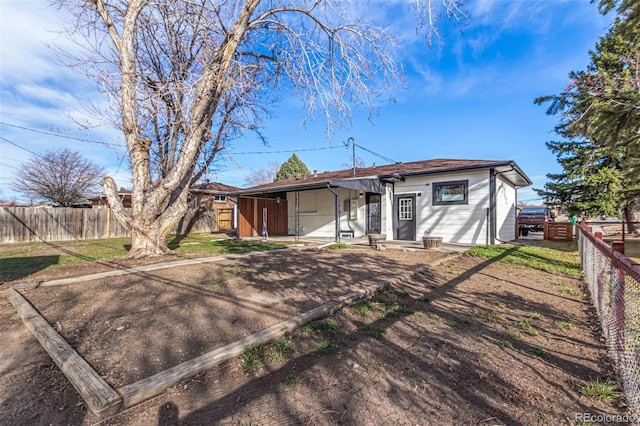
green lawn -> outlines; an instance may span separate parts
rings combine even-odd
[[[8,281],[22,278],[37,272],[65,265],[81,264],[102,259],[115,259],[125,256],[129,249],[131,242],[130,238],[107,239],[80,241],[71,241],[48,243],[39,242],[20,244],[10,244],[0,245],[0,282]],[[207,233],[182,236],[171,235],[167,239],[168,247],[177,253],[182,253],[187,257],[199,257],[213,255],[229,254],[268,250],[287,247],[285,245],[259,241],[247,241],[228,239],[218,239]]]
[[[470,249],[467,253],[474,256],[492,259],[500,262],[532,268],[556,274],[563,274],[574,277],[579,277],[581,274],[581,269],[579,256],[577,248],[574,243],[563,243],[548,241],[541,241],[529,246],[495,245],[497,246],[481,246]]]

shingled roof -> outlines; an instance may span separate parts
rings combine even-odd
[[[283,180],[246,189],[237,191],[236,195],[243,195],[299,189],[311,189],[325,186],[332,181],[356,178],[378,178],[382,180],[398,177],[405,177],[415,175],[433,174],[472,170],[483,170],[494,169],[505,174],[510,173],[513,184],[517,186],[526,186],[531,185],[531,181],[515,162],[511,161],[477,160],[443,159],[433,159],[420,161],[364,168],[356,168],[355,176],[352,168],[343,170],[309,174],[290,179]]]
[[[191,187],[190,190],[192,192],[208,193],[212,194],[213,193],[222,195],[227,194],[241,190],[241,188],[237,187],[216,182],[207,182],[209,183],[198,184]]]

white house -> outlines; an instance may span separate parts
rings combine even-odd
[[[435,159],[367,168],[361,168],[312,174],[237,191],[239,207],[239,237],[258,236],[265,231],[270,235],[291,235],[344,238],[383,233],[392,240],[421,240],[423,236],[441,236],[444,242],[470,244],[493,244],[517,239],[516,220],[517,188],[531,185],[531,181],[514,161]]]

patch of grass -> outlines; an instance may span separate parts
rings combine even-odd
[[[493,343],[499,346],[504,348],[508,348],[513,349],[513,343],[507,340],[493,340]]]
[[[269,359],[270,363],[278,363],[286,361],[288,355],[294,351],[291,346],[290,341],[285,337],[283,337],[277,340],[276,340],[271,343],[271,352],[269,355]]]
[[[365,334],[378,340],[382,339],[383,338],[384,330],[381,328],[369,325],[362,329]]]
[[[518,340],[522,339],[523,336],[519,333],[515,332],[507,332],[507,336],[514,340]]]
[[[533,354],[541,358],[546,359],[550,356],[549,352],[541,348],[539,348],[537,347],[533,349]]]
[[[567,287],[568,285],[569,284],[565,281],[561,281],[557,282],[552,284],[552,285],[560,287]]]
[[[361,300],[356,302],[351,305],[351,308],[360,318],[365,319],[368,317],[369,312],[373,311],[373,307],[369,301],[363,300]]]
[[[427,303],[431,303],[432,300],[430,296],[426,295],[424,295],[419,299],[423,302]]]
[[[98,260],[119,258],[126,255],[131,246],[131,238],[114,238],[110,239],[84,240],[45,243],[41,242],[13,245],[0,245],[0,281],[9,281],[23,278],[37,272],[48,270],[64,265],[77,265]],[[285,248],[285,245],[267,242],[236,240],[213,240],[210,233],[195,233],[184,236],[171,235],[166,238],[169,249],[179,253],[189,253],[186,257],[195,257],[204,254],[216,254],[220,255]]]
[[[334,243],[326,247],[327,249],[332,250],[336,250],[345,249],[349,248],[349,245],[345,243]]]
[[[285,384],[290,388],[295,388],[300,384],[302,383],[303,377],[300,375],[295,375],[291,376],[288,376],[285,380]]]
[[[400,305],[398,302],[394,301],[389,303],[388,303],[380,308],[379,309],[382,314],[382,318],[394,318],[399,316],[403,314],[411,314],[415,312],[404,305]]]
[[[541,317],[541,315],[537,312],[531,312],[527,314],[527,317],[531,319],[540,319]]]
[[[582,293],[579,291],[572,288],[564,288],[562,291],[562,293],[572,295],[570,296],[578,297],[582,297]]]
[[[433,313],[428,313],[427,311],[428,316],[433,322],[437,323],[442,319],[437,314]]]
[[[402,298],[406,298],[410,297],[410,293],[408,291],[400,290],[394,290],[394,292],[398,297]]]
[[[483,319],[484,321],[491,322],[496,322],[501,321],[506,319],[505,315],[501,313],[492,312],[488,311],[483,311],[478,309],[474,309],[473,314],[477,317]]]
[[[228,288],[228,282],[223,278],[211,283],[207,284],[206,289],[209,290],[214,290],[217,288]]]
[[[608,379],[602,381],[599,379],[591,380],[580,386],[579,391],[584,395],[598,400],[608,401],[617,399],[620,395],[614,382]]]
[[[308,326],[311,331],[318,331],[326,333],[331,335],[335,334],[340,327],[340,325],[336,320],[328,319],[330,320],[312,322]]]
[[[488,304],[501,308],[505,307],[505,303],[501,301],[496,300],[492,300],[488,302]]]
[[[169,248],[177,252],[199,252],[211,254],[220,254],[218,255],[244,253],[255,251],[264,251],[276,249],[285,248],[286,246],[282,244],[258,241],[232,240],[223,240],[205,241],[198,244],[186,244],[183,238],[176,247],[176,245],[169,244]]]
[[[243,354],[241,358],[241,363],[244,373],[256,373],[260,371],[263,367],[262,361],[263,361],[265,353],[265,348],[261,345],[248,348]]]
[[[326,355],[332,353],[335,349],[333,345],[326,340],[323,339],[315,343],[311,349],[311,352],[316,355]]]
[[[517,326],[522,329],[526,330],[531,329],[535,327],[528,319],[526,319],[517,323]]]
[[[573,327],[573,324],[569,322],[559,321],[557,321],[555,325],[558,330],[563,330],[568,329]]]
[[[540,333],[535,329],[535,325],[528,319],[526,319],[521,321],[516,324],[519,328],[525,330],[526,333],[532,336],[536,336]]]
[[[556,274],[560,273],[568,276],[577,277],[581,276],[581,268],[577,248],[573,244],[570,249],[566,244],[559,243],[555,244],[545,244],[545,246],[516,246],[504,245],[482,246],[474,247],[466,252],[473,256],[490,259],[504,263],[522,266]]]

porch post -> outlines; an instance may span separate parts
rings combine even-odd
[[[329,191],[333,193],[335,198],[335,242],[339,243],[340,241],[340,226],[339,222],[340,214],[340,203],[339,194],[334,191],[330,185],[331,184],[327,184],[327,189],[328,187]]]

